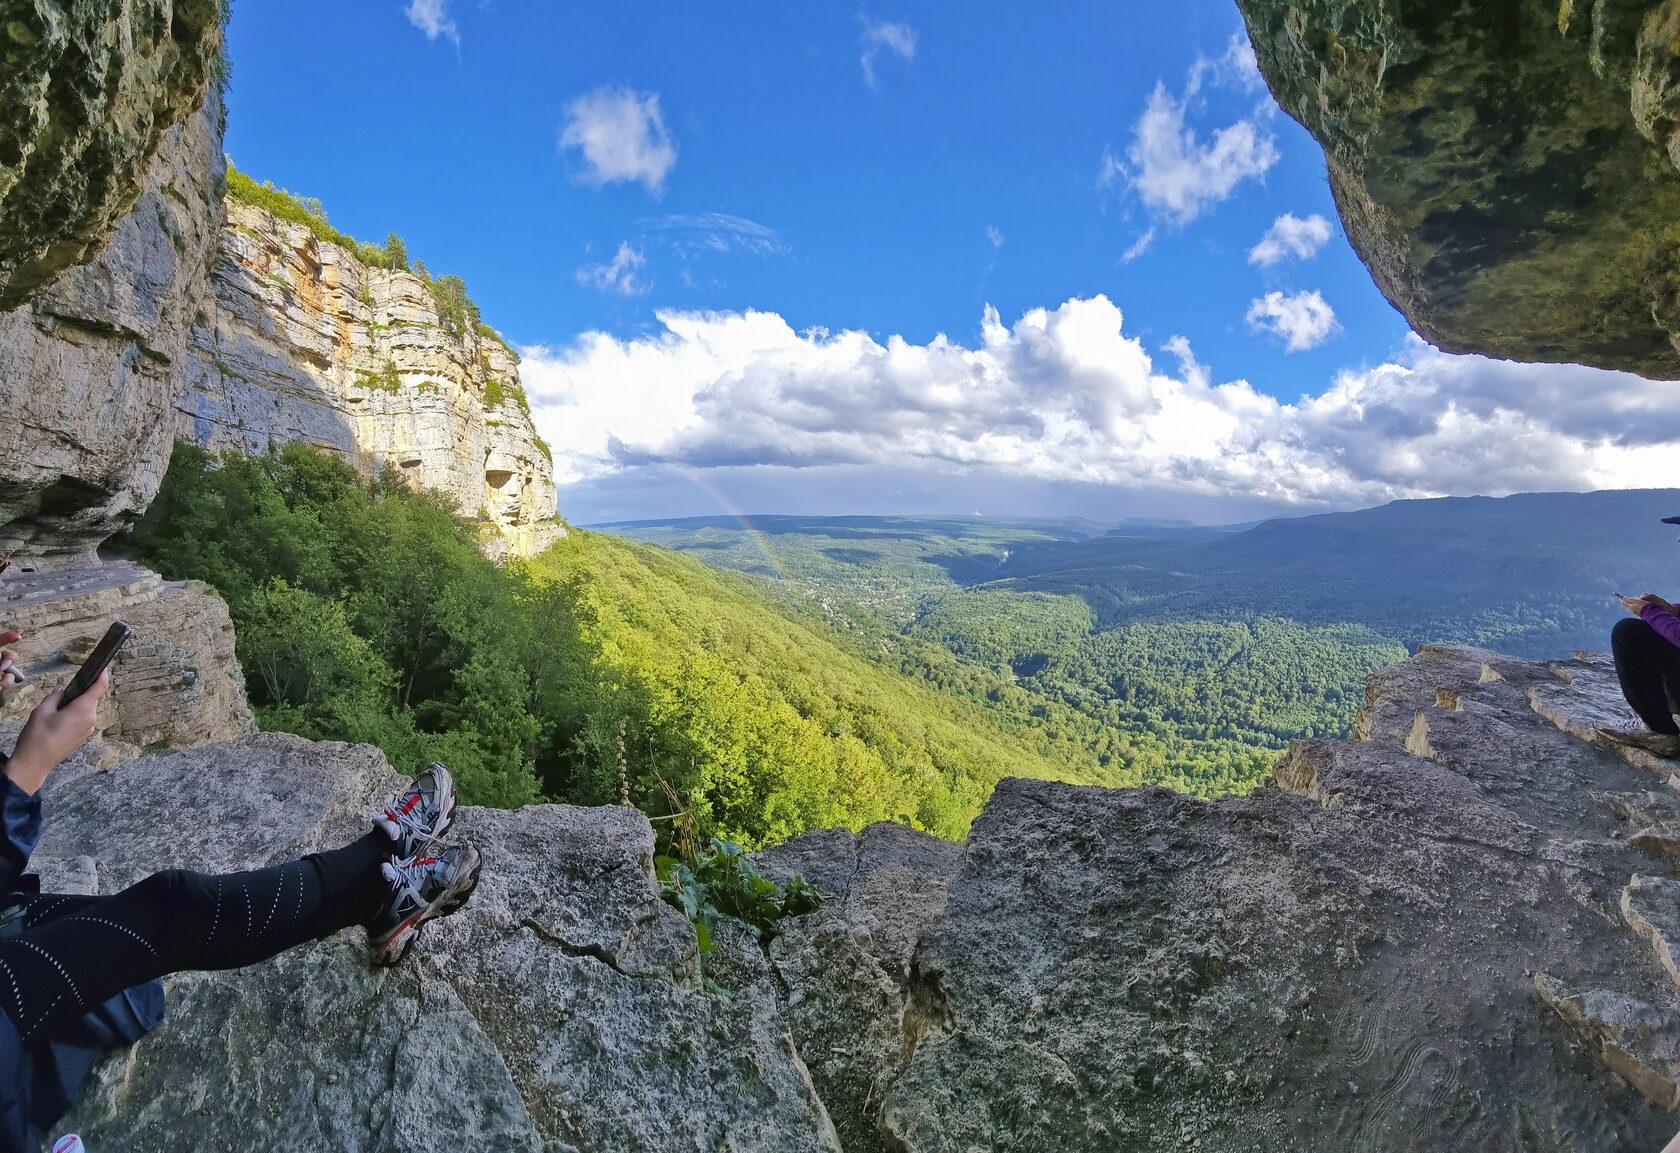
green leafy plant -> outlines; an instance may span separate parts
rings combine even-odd
[[[441,325],[455,340],[460,340],[469,332],[476,332],[481,320],[478,306],[470,299],[464,281],[458,276],[448,275],[429,280],[428,284],[439,315]]]
[[[744,848],[735,842],[713,837],[707,850],[695,854],[689,861],[666,856],[655,859],[661,897],[685,914],[695,929],[704,976],[708,957],[717,950],[713,938],[720,915],[737,920],[758,942],[767,942],[777,934],[777,923],[784,917],[803,915],[817,910],[824,900],[817,889],[797,875],[783,887],[762,875]],[[708,987],[717,990],[708,978]]]
[[[279,218],[308,228],[319,241],[339,245],[353,252],[359,251],[355,240],[331,227],[319,200],[299,198],[286,190],[277,188],[269,180],[259,184],[230,164],[227,170],[228,192],[233,198],[262,209]]]
[[[357,387],[393,393],[399,392],[402,384],[400,375],[393,360],[387,359],[379,373],[359,373],[354,382]]]

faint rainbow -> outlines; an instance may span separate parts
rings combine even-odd
[[[695,470],[674,462],[667,462],[687,480],[709,497],[726,515],[737,522],[742,530],[782,581],[791,589],[797,592],[801,586],[772,548],[768,536],[754,525],[749,515],[738,509],[724,493]]]

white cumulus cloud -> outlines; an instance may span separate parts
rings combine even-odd
[[[1286,352],[1306,351],[1324,343],[1337,329],[1334,311],[1317,290],[1287,294],[1276,290],[1252,302],[1246,316],[1248,324],[1258,331],[1269,332],[1284,339]]]
[[[621,242],[612,261],[603,264],[587,265],[578,269],[574,276],[580,284],[591,285],[603,291],[626,296],[644,295],[650,287],[638,278],[637,273],[646,263],[645,254],[634,248],[627,242]]]
[[[878,77],[876,69],[877,58],[884,51],[907,61],[914,60],[917,44],[917,33],[911,26],[901,23],[872,21],[865,17],[859,17],[862,25],[861,39],[863,46],[861,63],[865,80],[870,88],[878,88]]]
[[[1229,198],[1243,181],[1262,178],[1280,157],[1275,138],[1264,126],[1271,105],[1261,104],[1249,115],[1217,129],[1204,141],[1189,119],[1202,106],[1199,97],[1206,76],[1222,84],[1251,88],[1259,81],[1247,39],[1234,39],[1226,56],[1215,62],[1200,58],[1190,71],[1183,94],[1176,97],[1159,81],[1134,125],[1124,160],[1105,150],[1098,178],[1099,186],[1111,186],[1123,178],[1151,213],[1181,228],[1214,205]]]
[[[442,36],[458,44],[459,37],[457,28],[447,11],[447,0],[411,0],[405,11],[409,21],[426,35],[430,41]]]
[[[649,192],[658,195],[677,158],[677,148],[664,123],[658,95],[621,88],[605,87],[588,93],[571,102],[566,109],[567,119],[559,142],[563,149],[578,149],[587,167],[585,181],[599,187],[612,183],[641,182]]]
[[[1017,477],[1258,499],[1303,507],[1343,507],[1405,497],[1668,484],[1680,440],[1680,419],[1665,384],[1575,366],[1529,365],[1445,355],[1414,339],[1397,361],[1338,375],[1322,392],[1285,404],[1240,380],[1218,383],[1182,338],[1168,342],[1169,366],[1158,365],[1138,339],[1124,335],[1120,308],[1100,296],[1029,311],[1009,327],[989,308],[973,347],[939,336],[924,345],[857,332],[796,331],[776,313],[660,312],[661,331],[627,340],[592,331],[565,348],[526,348],[522,373],[538,428],[554,447],[557,478],[566,483],[670,462],[690,470],[750,465],[812,470],[835,466]]]
[[[1303,219],[1287,213],[1278,217],[1248,255],[1249,263],[1269,268],[1291,257],[1304,260],[1312,258],[1330,240],[1331,230],[1329,222],[1321,215],[1313,214]]]

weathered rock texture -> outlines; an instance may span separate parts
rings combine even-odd
[[[308,229],[231,198],[210,291],[195,326],[176,418],[177,435],[209,449],[260,453],[281,442],[301,441],[340,453],[366,475],[394,468],[412,483],[443,490],[469,515],[480,515],[497,529],[492,545],[523,555],[542,550],[564,532],[557,523],[551,461],[526,412],[515,358],[502,343],[471,330],[454,336],[444,328],[427,285],[413,273],[368,267],[340,245],[322,242]]]
[[[1573,361],[1665,379],[1680,378],[1680,38],[1680,2],[1641,0],[1501,0],[1497,3],[1379,3],[1375,0],[1239,0],[1263,75],[1279,102],[1325,149],[1332,189],[1348,236],[1385,295],[1423,337],[1445,349],[1529,361]]]
[[[1529,694],[1563,684],[1551,669],[1464,649],[1432,649],[1371,681],[1362,743],[1298,742],[1254,796],[1209,804],[1158,791],[1108,792],[1010,781],[976,824],[940,926],[921,940],[911,986],[916,1052],[886,1101],[885,1126],[908,1150],[1164,1148],[1329,1150],[1659,1148],[1677,1124],[1666,1108],[1680,1007],[1673,981],[1621,907],[1630,879],[1664,866],[1628,843],[1629,811],[1676,808],[1665,779],[1570,737],[1532,707]]]
[[[0,310],[15,308],[69,267],[83,263],[104,246],[141,193],[158,185],[142,179],[162,138],[203,105],[222,43],[220,0],[118,0],[113,4],[84,0],[3,0],[0,4]]]
[[[847,1153],[885,1150],[878,1126],[880,1107],[909,1054],[903,1029],[913,951],[920,937],[939,923],[952,878],[961,866],[962,846],[892,824],[876,824],[855,837],[844,829],[813,833],[763,855],[762,871],[780,883],[801,875],[831,898],[819,912],[792,922],[770,943],[769,956],[784,997],[789,1025]]]
[[[140,516],[160,485],[174,439],[173,413],[189,326],[204,294],[209,262],[220,225],[224,179],[218,101],[212,96],[206,108],[166,132],[144,175],[143,190],[94,260],[65,272],[25,305],[0,315],[0,518],[0,546],[39,565],[72,566],[89,563],[98,544]]]
[[[429,928],[409,959],[392,971],[371,970],[356,929],[244,971],[173,977],[168,1020],[142,1043],[100,1066],[84,1104],[65,1122],[93,1147],[141,1151],[443,1151],[471,1148],[532,1151],[724,1150],[793,1153],[840,1148],[766,980],[723,999],[697,990],[695,937],[687,922],[658,899],[652,878],[653,833],[635,810],[538,806],[514,814],[464,808],[454,836],[471,839],[486,855],[486,876],[468,909]],[[49,891],[110,892],[164,866],[227,870],[279,861],[363,834],[367,816],[399,782],[375,749],[265,734],[96,772],[54,777],[44,791],[48,828],[34,858]]]
[[[1546,666],[1460,648],[1425,648],[1415,659],[1371,678],[1357,742],[1298,741],[1255,795],[1207,803],[1161,790],[1108,790],[1012,780],[999,787],[964,848],[890,825],[814,833],[759,856],[768,876],[804,875],[832,897],[817,913],[787,922],[766,949],[725,926],[709,971],[733,996],[700,992],[693,931],[654,895],[649,824],[635,811],[541,806],[514,813],[464,809],[459,832],[484,848],[487,878],[467,910],[430,928],[414,956],[391,972],[369,970],[352,932],[243,972],[173,977],[168,1023],[97,1070],[86,1103],[66,1121],[97,1148],[237,1150],[682,1150],[1107,1151],[1120,1149],[1483,1151],[1657,1150],[1680,1121],[1680,884],[1661,836],[1680,827],[1680,797],[1663,763],[1632,760],[1577,736],[1627,719],[1601,657]],[[375,750],[262,735],[96,771],[82,757],[50,780],[39,864],[48,889],[108,892],[162,866],[236,869],[290,857],[359,833],[364,813],[397,782]]]
[[[0,724],[8,745],[30,710],[43,696],[66,683],[115,618],[135,631],[116,658],[111,689],[101,703],[95,739],[85,759],[105,766],[139,755],[233,739],[256,730],[244,696],[244,681],[234,653],[234,630],[225,603],[198,583],[166,582],[152,572],[116,559],[95,568],[37,573],[10,572],[0,578],[0,628],[16,628],[25,635],[15,648],[26,681],[10,694]]]

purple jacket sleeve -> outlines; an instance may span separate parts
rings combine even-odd
[[[1648,604],[1641,610],[1640,618],[1652,626],[1655,631],[1671,644],[1680,647],[1680,619],[1664,611],[1658,606]]]

